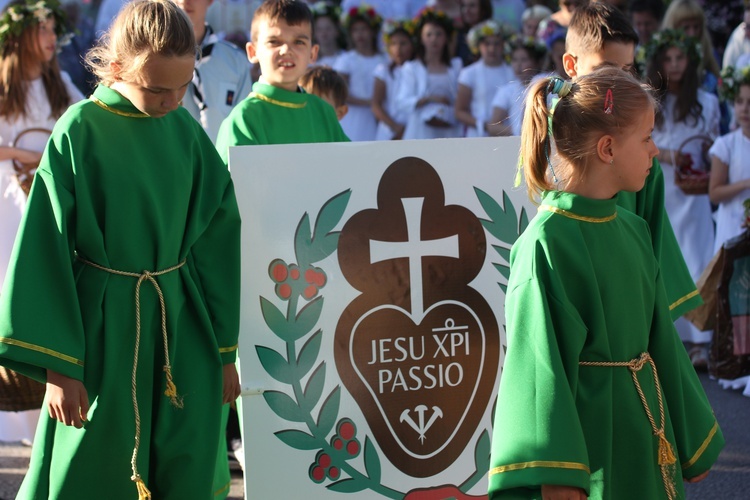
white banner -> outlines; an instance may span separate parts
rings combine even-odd
[[[365,143],[233,147],[229,159],[243,221],[242,312],[240,345],[246,496],[253,499],[288,498],[326,499],[354,493],[357,499],[429,499],[485,497],[493,410],[504,352],[504,296],[510,247],[535,211],[523,188],[513,189],[519,146],[518,137]]]

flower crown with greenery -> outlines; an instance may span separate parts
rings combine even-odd
[[[338,21],[341,16],[341,8],[337,5],[329,1],[318,1],[310,6],[310,9],[315,19],[322,17],[328,17],[337,21]]]
[[[729,66],[721,70],[718,86],[719,96],[723,101],[734,101],[742,85],[746,85],[750,86],[750,65],[736,70],[733,66]]]
[[[383,21],[381,16],[376,11],[373,7],[365,3],[361,3],[358,7],[353,7],[342,16],[341,22],[345,29],[349,30],[353,22],[357,20],[361,20],[365,22],[376,32],[378,32]]]
[[[702,47],[698,40],[685,34],[684,30],[678,29],[665,29],[654,34],[650,42],[644,47],[639,48],[636,58],[645,69],[649,61],[653,61],[657,54],[663,50],[672,47],[676,47],[680,49],[687,55],[689,60],[699,66],[702,60]]]
[[[27,0],[23,3],[10,5],[0,16],[0,48],[5,49],[9,38],[18,38],[27,27],[43,22],[51,16],[55,21],[55,33],[58,38],[58,48],[68,44],[73,35],[69,30],[67,24],[67,17],[58,0]]]
[[[503,40],[507,40],[513,33],[512,29],[497,22],[497,21],[491,19],[481,22],[470,29],[467,35],[467,43],[472,53],[477,54],[479,53],[479,46],[482,40],[490,36],[500,36]]]
[[[530,52],[535,59],[540,60],[547,54],[547,47],[545,43],[535,37],[516,34],[511,37],[505,47],[506,52],[506,56],[509,60],[513,51],[519,48],[523,48]]]
[[[383,40],[387,46],[390,42],[391,36],[398,32],[406,33],[411,40],[415,36],[416,30],[416,24],[411,20],[387,20],[383,23],[382,32]]]
[[[454,28],[453,22],[449,16],[444,12],[431,7],[425,7],[420,10],[414,19],[414,21],[417,27],[417,33],[421,33],[422,28],[427,24],[432,23],[442,27],[449,37],[452,35]]]

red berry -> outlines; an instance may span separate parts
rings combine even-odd
[[[294,280],[298,280],[300,276],[300,273],[298,268],[292,268],[290,271],[291,278]]]
[[[317,274],[314,269],[307,269],[304,274],[305,280],[308,283],[314,283],[316,279],[316,274]]]
[[[292,290],[291,286],[287,284],[283,284],[278,287],[278,291],[279,295],[282,299],[287,299],[291,296]]]
[[[326,472],[324,468],[319,466],[317,466],[312,469],[311,473],[310,473],[313,480],[317,482],[322,482],[325,478]]]
[[[348,454],[353,457],[358,455],[360,450],[360,446],[358,441],[356,440],[352,440],[347,444],[346,449]]]
[[[344,444],[343,440],[339,438],[335,438],[332,443],[333,448],[337,450],[342,450],[344,446]]]
[[[339,477],[340,473],[339,469],[336,467],[330,467],[328,470],[328,477],[333,480],[335,480]]]
[[[332,461],[330,456],[328,454],[324,453],[319,456],[318,460],[318,464],[322,467],[327,469],[331,464]]]
[[[338,432],[341,437],[342,438],[347,441],[351,440],[355,436],[356,430],[354,424],[350,421],[343,421],[339,426]]]
[[[273,267],[272,273],[274,281],[278,283],[285,281],[288,275],[288,270],[286,266],[280,263]]]
[[[326,275],[321,272],[316,274],[314,282],[319,288],[321,288],[325,285],[326,281]]]
[[[310,285],[304,290],[303,294],[306,299],[310,299],[314,297],[317,293],[317,289],[314,285]]]

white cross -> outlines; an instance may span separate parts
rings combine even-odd
[[[459,254],[458,235],[434,240],[421,240],[421,220],[424,198],[402,198],[407,228],[407,240],[403,242],[390,242],[375,240],[370,240],[370,260],[371,264],[387,260],[407,257],[409,260],[410,290],[412,314],[413,319],[418,323],[423,319],[424,313],[422,258],[428,256],[440,256],[458,258]]]

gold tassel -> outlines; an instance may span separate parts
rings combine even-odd
[[[182,398],[178,396],[176,386],[173,381],[171,370],[168,365],[163,368],[166,373],[166,389],[164,393],[167,397],[169,397],[173,406],[177,408],[183,408],[184,406]]]
[[[137,490],[139,495],[138,500],[151,500],[151,492],[150,492],[140,476],[132,479],[136,484]]]
[[[671,444],[669,443],[664,434],[663,430],[658,433],[659,440],[658,457],[658,461],[659,465],[671,465],[676,463],[676,458],[672,450]]]

